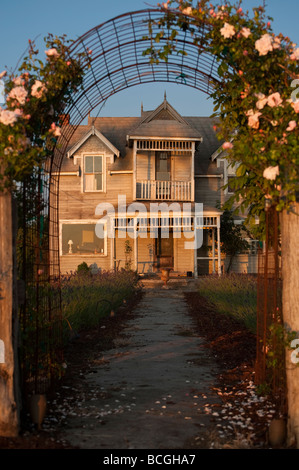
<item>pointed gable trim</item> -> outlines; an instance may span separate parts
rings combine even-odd
[[[94,135],[100,140],[110,149],[112,153],[118,157],[120,156],[120,152],[106,137],[93,126],[92,126],[90,130],[67,152],[67,158],[70,158],[92,135]]]
[[[140,124],[147,123],[155,119],[163,110],[167,110],[171,117],[175,120],[181,123],[185,124],[189,126],[189,125],[177,111],[170,105],[164,96],[164,100],[155,110],[148,114],[146,116],[143,120],[141,120]]]

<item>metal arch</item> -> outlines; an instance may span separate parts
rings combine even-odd
[[[40,170],[23,184],[23,204],[22,223],[23,243],[20,273],[26,287],[25,299],[20,311],[20,321],[23,331],[28,334],[34,312],[35,324],[34,337],[29,335],[24,340],[21,358],[24,389],[30,392],[43,393],[54,379],[52,364],[58,362],[62,363],[62,333],[59,245],[59,176],[61,165],[71,138],[76,129],[90,112],[114,94],[129,87],[152,82],[170,82],[192,87],[209,94],[218,80],[216,64],[216,58],[204,51],[205,36],[209,29],[209,25],[203,24],[199,26],[199,45],[194,44],[190,32],[179,32],[177,43],[187,56],[172,54],[168,61],[152,65],[143,52],[151,45],[151,38],[147,38],[149,21],[153,21],[152,41],[160,30],[156,23],[162,14],[162,10],[143,10],[125,14],[110,20],[92,29],[73,42],[69,50],[69,57],[79,52],[92,50],[90,68],[86,68],[82,88],[71,97],[71,103],[62,112],[70,117],[70,125],[62,126],[62,134],[51,157]]]
[[[90,58],[90,68],[86,67],[86,71],[81,89],[73,95],[71,104],[64,110],[64,114],[69,116],[70,126],[64,126],[62,133],[48,168],[50,181],[48,194],[49,214],[49,222],[54,228],[49,234],[49,244],[50,254],[49,258],[53,260],[50,267],[52,277],[59,276],[60,272],[59,259],[58,212],[59,172],[69,142],[76,129],[92,110],[103,103],[111,96],[118,92],[127,88],[148,83],[159,82],[174,83],[191,87],[210,95],[215,86],[219,82],[218,69],[216,57],[205,51],[206,35],[210,30],[211,26],[207,23],[200,23],[198,33],[199,40],[196,46],[190,31],[178,31],[177,43],[188,55],[172,54],[169,58],[168,62],[162,61],[157,64],[151,64],[149,58],[142,55],[160,31],[158,23],[163,13],[161,9],[147,9],[124,14],[112,19],[93,28],[74,41],[68,50],[70,58],[78,53],[92,51]],[[149,38],[149,21],[152,26],[152,34]],[[178,12],[176,16],[186,16]],[[161,45],[166,42],[162,38]]]
[[[175,83],[181,83],[199,90],[210,95],[215,83],[219,81],[217,71],[215,57],[207,53],[201,45],[195,45],[190,32],[179,32],[176,40],[179,47],[186,52],[186,56],[179,54],[170,56],[169,61],[151,65],[148,58],[143,56],[143,52],[150,46],[156,35],[160,30],[157,22],[161,14],[161,10],[143,10],[125,14],[110,20],[92,29],[75,41],[70,49],[70,56],[83,51],[92,51],[90,66],[85,75],[82,89],[73,96],[73,103],[66,112],[70,115],[72,124],[76,126],[89,112],[112,95],[123,89],[139,84],[165,81]],[[203,23],[199,35],[204,38],[209,29],[209,25]],[[148,25],[151,21],[153,29],[151,38],[147,38],[149,33]],[[166,42],[162,38],[161,45]]]

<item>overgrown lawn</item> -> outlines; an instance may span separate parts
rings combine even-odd
[[[217,308],[217,312],[230,316],[243,323],[251,332],[256,333],[257,301],[257,279],[255,276],[239,274],[228,274],[220,276],[207,276],[200,279],[198,292]]]
[[[97,274],[85,273],[85,272],[64,276],[61,283],[62,291],[62,308],[65,330],[71,332],[78,332],[81,330],[99,326],[101,319],[115,311],[129,299],[136,292],[138,285],[138,279],[135,272],[123,270],[115,272],[111,271],[104,272]]]

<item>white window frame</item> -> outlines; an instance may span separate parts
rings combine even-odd
[[[91,219],[79,219],[75,220],[71,219],[72,220],[63,219],[65,220],[60,220],[59,227],[59,248],[60,256],[71,256],[69,255],[64,255],[62,251],[62,226],[68,224],[68,225],[91,224],[95,225],[99,223],[104,225],[104,231],[105,235],[104,240],[104,253],[79,254],[73,253],[72,256],[75,257],[89,258],[102,257],[107,257],[108,255],[107,248],[108,244],[107,221],[105,220],[101,221],[101,219],[97,220]]]
[[[87,193],[106,193],[106,160],[105,155],[104,153],[92,152],[87,152],[82,154],[83,171],[82,174],[82,192]],[[94,157],[101,157],[102,159],[102,189],[100,190],[89,190],[85,189],[85,158],[89,156]]]

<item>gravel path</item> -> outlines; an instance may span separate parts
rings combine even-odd
[[[114,348],[103,353],[94,361],[94,368],[84,376],[90,392],[83,400],[78,399],[77,405],[68,416],[67,423],[64,429],[64,437],[71,445],[91,449],[184,449],[195,435],[204,442],[208,435],[211,424],[211,415],[207,414],[205,408],[209,393],[209,403],[217,404],[219,399],[216,394],[211,396],[211,388],[219,371],[216,361],[203,346],[204,340],[195,334],[192,320],[188,314],[188,307],[184,299],[184,289],[154,287],[146,289],[144,297],[136,308],[134,319],[128,322],[122,335],[114,343]]]

